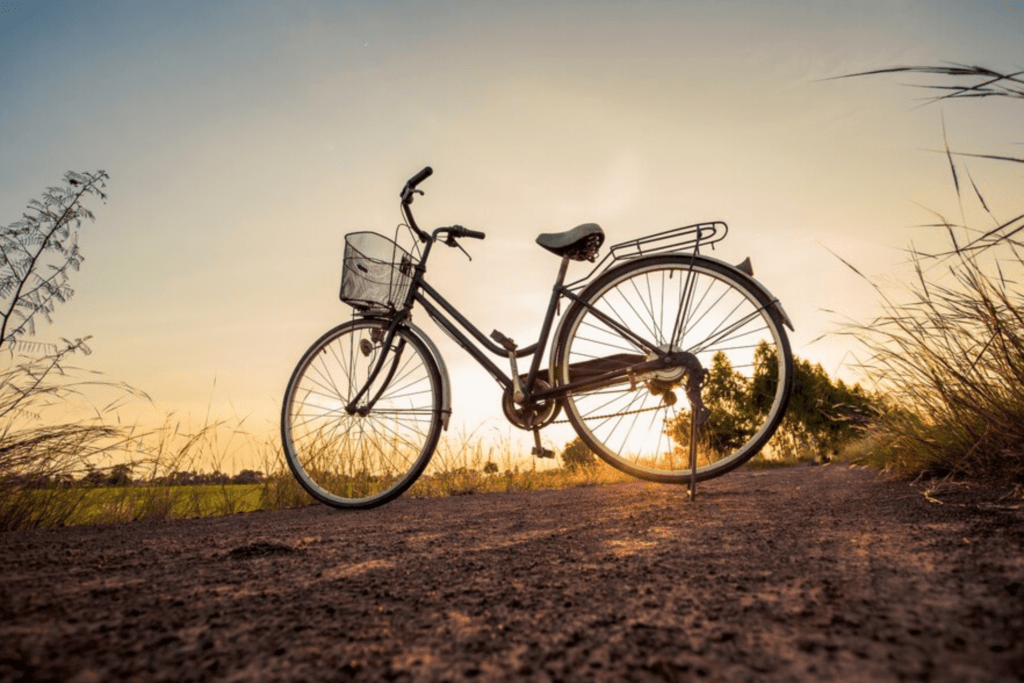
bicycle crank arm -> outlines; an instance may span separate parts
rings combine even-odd
[[[533,455],[540,458],[554,458],[555,456],[554,451],[547,449],[542,446],[538,428],[533,430],[535,445],[532,451]]]

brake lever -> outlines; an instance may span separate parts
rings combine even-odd
[[[403,191],[401,198],[403,203],[407,206],[413,203],[414,198],[415,194],[424,195],[424,191],[416,189],[411,190],[407,189]]]
[[[464,248],[458,243],[453,235],[449,233],[445,241],[445,244],[450,247],[456,247],[465,254],[470,261],[472,261],[472,258]]]

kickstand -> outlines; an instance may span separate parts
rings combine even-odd
[[[690,473],[689,496],[690,501],[694,501],[696,494],[696,454],[698,423],[698,409],[691,409],[692,414],[689,455],[690,461]]]
[[[687,379],[686,394],[690,402],[691,422],[689,453],[690,474],[689,493],[689,499],[694,502],[696,494],[696,477],[697,443],[698,432],[702,424],[707,421],[711,414],[711,410],[704,405],[700,393],[701,388],[707,376],[707,371],[702,369],[697,371],[691,371]]]

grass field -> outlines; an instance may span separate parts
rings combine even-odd
[[[207,517],[297,507],[316,503],[298,485],[288,472],[275,475],[258,484],[158,485],[135,484],[122,486],[98,487],[76,486],[65,488],[25,489],[9,492],[0,501],[0,529],[37,528]],[[540,490],[602,485],[632,480],[630,476],[600,462],[591,467],[571,469],[559,468],[540,471],[517,468],[490,474],[464,467],[421,477],[404,496],[419,498]],[[811,460],[812,456],[783,459],[769,459],[758,456],[745,466],[759,469],[786,466]]]
[[[247,484],[164,486],[135,485],[131,486],[94,488],[78,487],[59,489],[25,489],[7,494],[0,503],[0,528],[40,528],[89,524],[108,524],[143,520],[204,517],[296,506],[313,502],[291,482],[275,480],[260,484]]]
[[[149,517],[172,518],[204,517],[243,512],[250,512],[262,509],[265,486],[261,484],[229,484],[221,486],[214,485],[172,486],[139,486],[86,489],[75,514],[69,519],[68,524],[84,524],[118,522]]]

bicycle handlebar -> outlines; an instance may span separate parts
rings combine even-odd
[[[430,241],[430,235],[419,228],[415,221],[410,208],[416,192],[423,194],[423,192],[416,189],[421,182],[432,175],[433,170],[430,166],[426,166],[420,171],[407,181],[400,194],[401,200],[401,207],[410,228],[422,243]]]
[[[412,199],[418,185],[433,174],[433,170],[429,165],[420,171],[407,181],[400,195],[404,203],[408,204],[412,202]]]
[[[433,171],[432,167],[426,166],[409,180],[408,184],[415,188],[418,184],[424,180],[432,175]]]
[[[455,225],[449,228],[449,234],[455,237],[478,239],[483,240],[486,236],[485,232],[468,229],[462,226]]]
[[[416,189],[419,184],[433,174],[433,170],[430,166],[426,166],[407,181],[401,192],[402,208],[409,226],[422,242],[427,242],[431,239],[430,235],[418,227],[412,215],[410,206],[417,192],[423,193]],[[471,230],[459,225],[436,229],[433,236],[436,240],[438,232],[446,232],[451,237],[460,238],[485,239],[486,235],[480,231]]]

